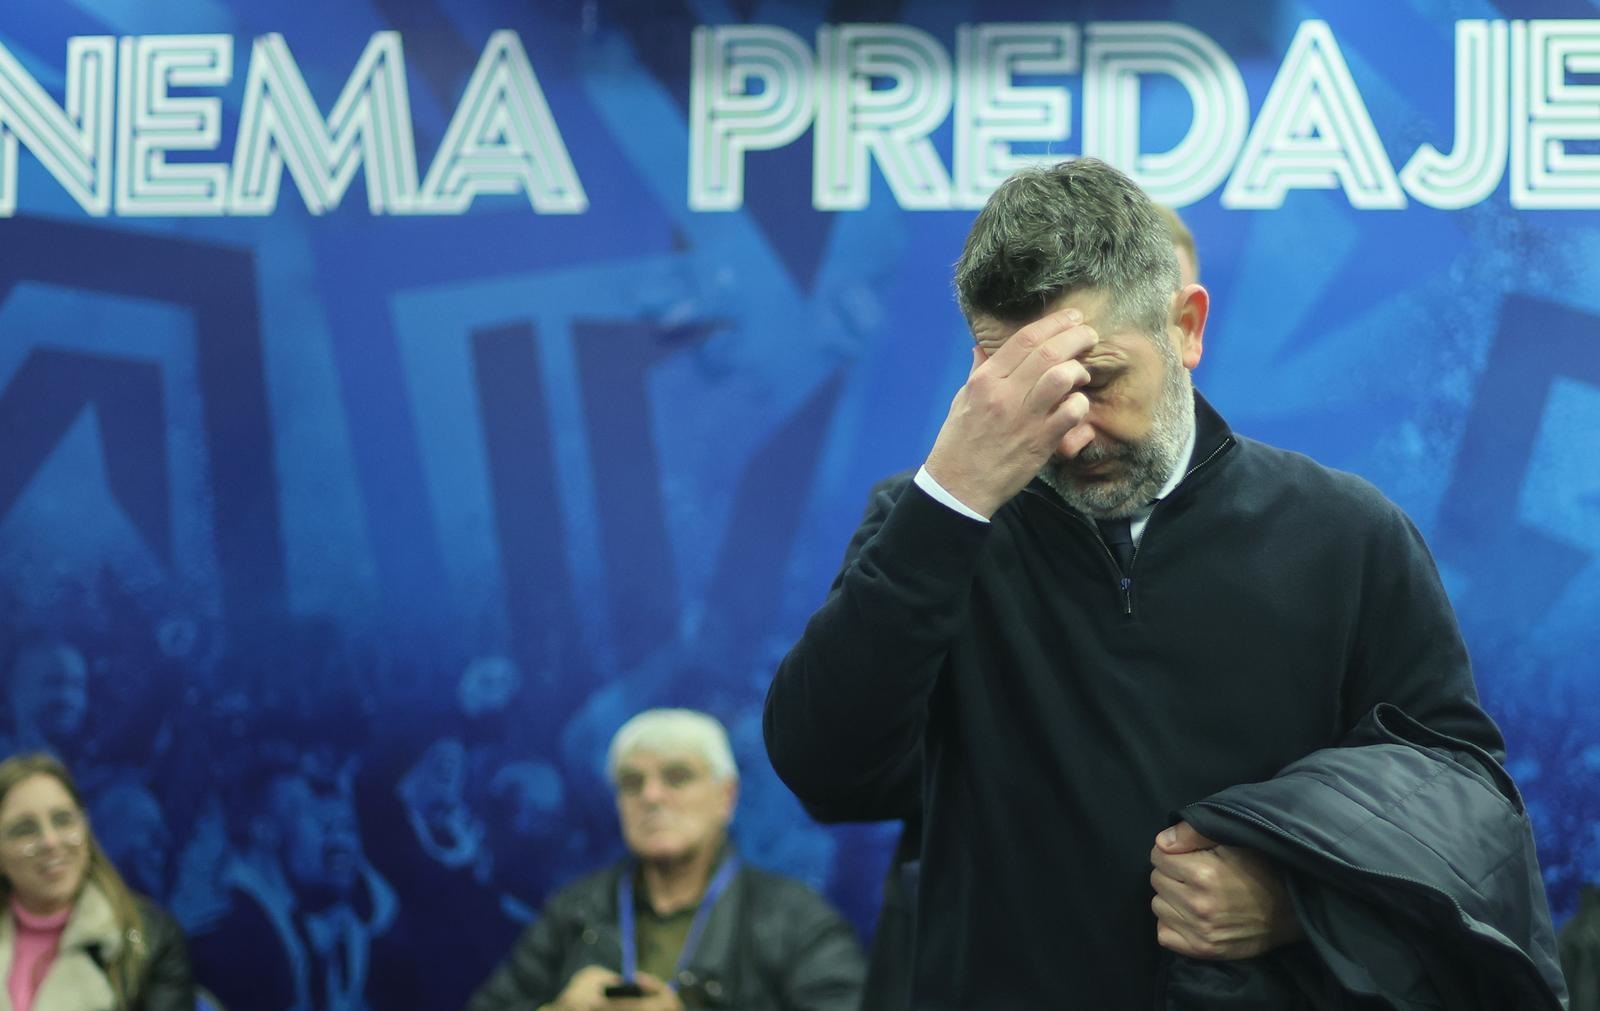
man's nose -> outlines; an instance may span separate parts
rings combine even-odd
[[[666,791],[664,781],[659,777],[652,776],[645,778],[641,787],[640,794],[641,799],[652,804],[658,803],[664,798]]]

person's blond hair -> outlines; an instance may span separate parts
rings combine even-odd
[[[142,921],[134,895],[99,846],[90,825],[81,794],[66,767],[49,754],[36,753],[10,757],[0,762],[0,806],[14,788],[39,774],[53,778],[63,787],[77,808],[84,825],[84,845],[88,848],[89,859],[83,887],[92,883],[105,897],[111,909],[118,933],[124,941],[104,965],[119,1010],[133,1006],[137,985],[147,954]],[[9,904],[13,896],[13,882],[0,873],[0,905]]]
[[[1200,264],[1193,234],[1176,211],[1167,205],[1156,203],[1156,210],[1165,223],[1173,245],[1186,254],[1196,277],[1198,277]]]

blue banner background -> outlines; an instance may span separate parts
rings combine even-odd
[[[824,593],[873,480],[920,462],[968,365],[968,341],[947,281],[972,211],[902,211],[878,174],[864,210],[814,211],[811,138],[747,156],[744,206],[730,213],[691,212],[686,196],[691,31],[699,23],[777,24],[810,41],[821,24],[895,20],[922,27],[952,52],[958,23],[1171,19],[1210,35],[1240,68],[1254,117],[1302,20],[1327,20],[1397,168],[1424,138],[1448,150],[1454,133],[1455,18],[1600,18],[1596,3],[1064,3],[671,4],[586,3],[555,11],[492,1],[338,3],[80,0],[0,13],[0,42],[60,104],[69,37],[220,33],[235,39],[231,83],[187,92],[222,98],[222,147],[174,163],[228,160],[253,37],[282,32],[321,110],[328,112],[374,31],[402,32],[418,157],[425,171],[491,32],[518,32],[590,202],[583,214],[536,214],[525,195],[479,197],[463,216],[374,216],[359,176],[336,210],[313,216],[286,174],[275,212],[259,218],[90,216],[23,146],[14,217],[0,220],[0,590],[8,659],[3,750],[54,746],[83,778],[99,834],[133,883],[167,904],[193,933],[202,980],[220,989],[258,978],[233,1007],[459,1007],[552,887],[620,852],[600,759],[611,732],[638,708],[676,703],[711,710],[728,724],[745,777],[735,831],[749,859],[811,880],[868,931],[894,826],[813,827],[765,763],[758,718],[769,672]],[[1600,879],[1600,440],[1600,225],[1593,210],[1516,210],[1505,184],[1466,209],[1355,210],[1341,190],[1295,190],[1275,210],[1230,210],[1215,192],[1185,209],[1215,303],[1198,385],[1238,430],[1367,476],[1410,513],[1434,548],[1534,818],[1557,918],[1570,914],[1579,881]],[[346,909],[334,942],[306,926],[293,939],[247,921],[249,903],[286,911]],[[1151,85],[1143,125],[1150,149],[1174,143],[1190,114],[1184,98]],[[948,166],[949,124],[932,135]],[[274,856],[288,876],[263,884]]]

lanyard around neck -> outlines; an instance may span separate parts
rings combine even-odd
[[[706,889],[689,928],[673,977],[667,984],[673,989],[677,989],[677,976],[688,966],[709,918],[710,913],[738,870],[738,859],[731,855],[726,858]],[[619,924],[622,952],[621,974],[626,981],[633,981],[637,972],[637,943],[635,931],[634,892],[633,878],[637,865],[630,862],[619,878],[617,893]]]

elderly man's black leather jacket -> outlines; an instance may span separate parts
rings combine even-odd
[[[1326,1011],[1391,1008],[1407,1011],[1560,1011],[1567,1000],[1531,829],[1515,786],[1493,757],[1478,747],[1431,731],[1391,705],[1378,705],[1338,748],[1320,750],[1290,765],[1270,781],[1231,787],[1183,809],[1177,816],[1213,840],[1255,849],[1284,867],[1291,895],[1308,939],[1255,960],[1208,962],[1176,957],[1167,965],[1160,1007],[1175,1011],[1263,1008]]]
[[[866,966],[853,929],[822,897],[798,881],[743,864],[711,912],[688,971],[681,975],[679,995],[686,1007],[734,1009],[738,1011],[857,1011]],[[547,902],[539,919],[526,929],[507,958],[470,1000],[467,1011],[530,1011],[554,1000],[577,971],[593,964],[617,971],[622,960],[617,905],[618,877],[632,868],[626,861],[587,876],[563,888]]]

